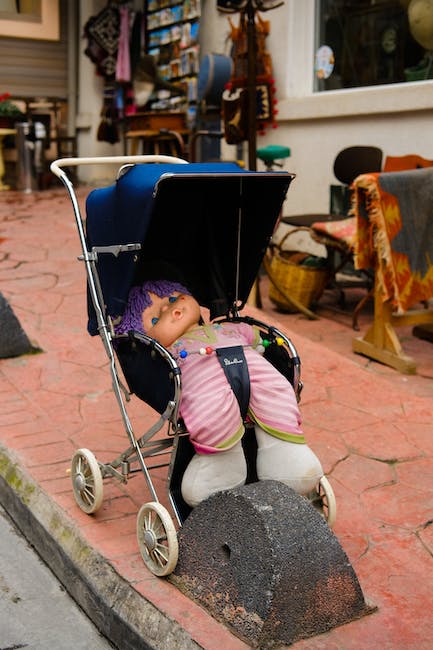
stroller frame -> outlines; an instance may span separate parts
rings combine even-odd
[[[178,555],[177,533],[172,517],[158,499],[151,475],[152,470],[168,467],[168,497],[177,523],[180,527],[191,510],[181,498],[178,477],[192,456],[186,445],[187,431],[177,417],[182,387],[180,368],[171,353],[149,336],[136,332],[123,336],[133,346],[138,345],[152,355],[158,355],[167,366],[173,387],[173,395],[155,423],[141,436],[136,436],[125,404],[131,400],[131,393],[123,384],[119,376],[113,340],[121,340],[115,334],[111,317],[107,312],[97,264],[101,256],[117,256],[141,250],[142,242],[135,242],[89,247],[84,222],[72,182],[64,169],[84,165],[119,165],[116,181],[133,165],[148,163],[185,165],[187,161],[169,156],[119,156],[88,158],[67,158],[54,161],[51,165],[51,170],[65,186],[71,200],[83,254],[77,258],[85,264],[89,297],[96,316],[97,329],[109,361],[112,386],[120,411],[123,424],[129,439],[129,447],[109,463],[98,462],[92,452],[86,448],[77,449],[72,459],[71,474],[74,497],[81,510],[88,514],[95,513],[101,506],[103,499],[103,479],[113,478],[125,484],[137,473],[143,472],[152,500],[141,507],[137,517],[137,540],[144,563],[157,576],[169,575],[176,566]],[[301,365],[295,346],[287,336],[276,328],[239,313],[239,300],[235,300],[221,321],[246,322],[256,325],[265,335],[271,345],[284,351],[283,366],[288,362],[291,381],[298,401],[302,390]],[[331,526],[335,518],[335,500],[328,480],[324,476],[311,500],[324,514]],[[154,440],[154,436],[166,427],[166,438]],[[146,458],[155,464],[146,464]],[[173,489],[175,478],[178,485]],[[170,453],[170,460],[165,459]]]

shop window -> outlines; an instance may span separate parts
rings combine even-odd
[[[417,81],[433,78],[433,3],[422,0],[318,0],[316,13],[317,25],[317,36],[315,64],[315,90],[320,91]]]

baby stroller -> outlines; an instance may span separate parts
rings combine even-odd
[[[178,415],[182,386],[181,370],[172,355],[154,339],[133,330],[121,336],[115,334],[114,323],[124,313],[130,288],[148,279],[162,279],[182,282],[210,313],[210,318],[225,321],[245,321],[258,327],[265,346],[264,355],[293,385],[298,401],[302,387],[299,358],[293,343],[276,328],[241,314],[257,275],[293,176],[286,172],[247,172],[234,163],[187,163],[183,160],[166,156],[122,157],[60,159],[51,164],[51,170],[64,184],[71,199],[83,253],[79,258],[85,264],[88,284],[88,332],[100,336],[109,360],[112,384],[129,442],[129,447],[110,463],[98,462],[91,450],[80,448],[73,456],[71,470],[74,497],[80,509],[89,514],[97,511],[103,501],[103,480],[110,478],[125,483],[138,472],[143,472],[152,499],[140,508],[137,519],[137,539],[144,562],[155,575],[166,576],[175,568],[178,556],[176,525],[181,526],[191,510],[181,496],[180,486],[183,473],[194,452],[184,425]],[[86,202],[86,221],[82,217],[73,186],[68,176],[70,168],[89,164],[117,165],[117,178],[113,185],[91,191]],[[126,406],[133,393],[156,411],[154,424],[140,436],[135,433]],[[332,525],[335,518],[335,498],[327,479],[323,476],[311,500]],[[168,501],[175,520],[156,494],[152,472],[167,467]],[[254,465],[254,434],[244,436],[249,481],[257,480]],[[120,369],[128,387],[123,386]]]

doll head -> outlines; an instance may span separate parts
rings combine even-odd
[[[147,333],[150,336],[166,347],[171,346],[174,342],[188,331],[201,323],[200,305],[191,295],[179,293],[161,301],[159,309],[159,314],[152,317],[152,324]]]
[[[136,286],[131,289],[129,293],[127,306],[120,322],[115,328],[116,334],[123,334],[132,330],[147,334],[152,325],[152,319],[159,316],[161,304],[169,303],[170,297],[177,296],[181,293],[186,295],[190,295],[188,289],[176,282],[161,280],[147,281],[140,286]]]

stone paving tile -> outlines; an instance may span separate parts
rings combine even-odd
[[[11,443],[15,449],[31,449],[35,447],[44,447],[45,445],[63,441],[64,437],[63,432],[58,430],[59,429],[48,430],[44,428],[36,433],[24,433],[20,431],[17,433],[13,431],[10,439]]]
[[[418,457],[420,454],[418,449],[408,441],[404,432],[395,426],[392,422],[377,420],[367,426],[361,426],[356,431],[350,430],[343,431],[341,435],[346,444],[348,449],[358,454],[388,462]]]
[[[342,460],[332,472],[333,478],[337,480],[348,489],[357,494],[361,494],[368,490],[382,485],[392,483],[395,479],[395,474],[392,467],[388,464],[364,457],[351,454],[350,456]]]
[[[433,354],[426,355],[426,343],[409,338],[411,352],[423,358],[422,375],[407,378],[350,352],[351,328],[337,320],[306,321],[300,314],[277,314],[265,296],[263,314],[249,307],[247,311],[279,326],[291,336],[301,356],[305,386],[300,404],[307,438],[322,461],[337,495],[338,517],[334,531],[354,567],[366,597],[379,608],[375,613],[319,636],[293,644],[297,650],[383,650],[430,649],[433,602],[433,435]],[[43,353],[15,359],[0,360],[0,440],[17,453],[23,465],[82,532],[138,592],[179,622],[207,650],[239,650],[248,647],[166,581],[155,578],[144,568],[136,542],[135,523],[139,507],[149,499],[149,491],[141,474],[125,485],[104,481],[104,502],[100,511],[89,517],[76,508],[68,472],[73,451],[86,445],[102,460],[109,460],[129,445],[111,389],[107,361],[100,341],[86,336],[84,270],[75,259],[80,252],[68,199],[61,190],[27,196],[14,194],[0,205],[0,290],[12,306],[28,336],[43,349]],[[129,406],[135,430],[141,433],[153,421],[154,413],[135,399]],[[158,470],[154,483],[163,503],[167,504],[165,470]],[[80,203],[86,191],[80,189]]]
[[[331,473],[336,464],[346,457],[348,453],[346,446],[341,438],[340,434],[309,426],[309,423],[304,420],[303,424],[307,442],[313,449],[320,459],[325,473],[327,474]]]
[[[397,478],[399,482],[422,492],[426,491],[431,493],[432,501],[432,507],[433,505],[433,465],[430,458],[425,457],[412,461],[397,464],[396,467]],[[433,507],[432,508],[432,517],[433,515]]]
[[[416,530],[431,520],[433,511],[433,497],[430,491],[423,490],[421,491],[400,483],[394,483],[394,484],[382,486],[370,491],[364,493],[360,495],[361,504],[371,513],[369,517],[393,526],[397,526],[412,530]]]
[[[135,530],[124,533],[123,527],[119,527],[117,535],[108,538],[104,537],[98,541],[98,548],[103,556],[109,560],[120,558],[137,553],[137,539]]]
[[[113,565],[120,575],[121,575],[132,584],[134,585],[143,581],[143,561],[140,554],[135,553],[129,556],[124,556],[119,558],[115,558],[111,561]],[[117,530],[113,530],[111,534],[116,534]],[[135,517],[134,522],[135,524]]]
[[[83,524],[81,528],[81,532],[90,543],[97,544],[104,539],[110,540],[117,537],[123,544],[122,536],[135,534],[136,530],[136,508],[130,514],[124,513],[120,522],[118,515],[114,518],[110,518],[107,512],[107,517],[103,518],[95,518],[91,524],[88,523],[89,519],[87,515],[87,522],[83,519]],[[137,544],[135,544],[132,555],[138,557],[137,548]],[[140,580],[144,576],[142,571],[143,563],[140,556],[141,570]],[[104,521],[104,526],[96,525],[102,520]],[[123,557],[127,557],[126,553],[118,559],[118,564]]]
[[[62,494],[71,490],[70,478],[65,476],[61,468],[56,468],[54,465],[49,467],[40,467],[31,469],[31,476],[37,481],[40,486],[47,494],[52,495]],[[26,466],[25,458],[22,465]]]
[[[416,423],[412,422],[406,427],[398,422],[396,424],[396,429],[403,430],[408,441],[412,444],[414,448],[430,457],[433,456],[433,449],[432,420],[421,423]]]
[[[433,530],[432,521],[430,520],[426,527],[418,533],[420,540],[425,546],[432,556],[433,554]]]
[[[302,403],[301,409],[304,415],[304,421],[306,425],[314,425],[329,431],[335,431],[339,433],[350,431],[356,431],[366,426],[370,426],[381,421],[375,415],[361,410],[352,405],[344,410],[344,417],[342,417],[342,410],[340,405],[330,400],[313,402],[307,405]]]

